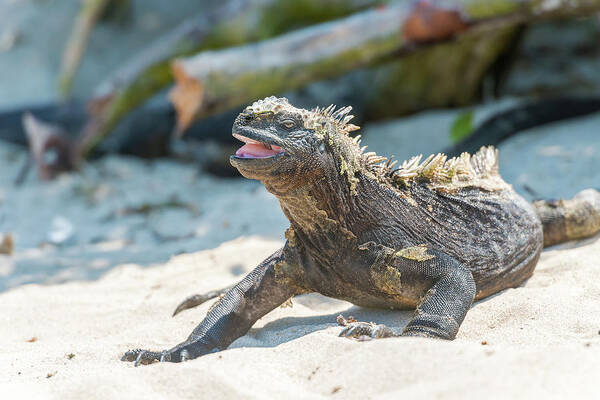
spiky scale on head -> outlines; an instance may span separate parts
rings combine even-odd
[[[251,112],[255,114],[259,114],[265,112],[272,112],[277,113],[285,109],[292,109],[296,110],[301,111],[301,109],[297,109],[289,104],[287,98],[278,98],[274,96],[271,96],[264,99],[259,100],[255,101],[251,106],[246,107],[245,112]]]
[[[338,128],[340,133],[347,134],[360,128],[348,122],[355,116],[348,114],[353,110],[351,106],[337,108],[333,104],[323,109],[318,107],[311,110],[297,108],[290,104],[287,98],[271,96],[264,99],[258,100],[246,108],[244,112],[249,112],[255,114],[259,114],[267,112],[280,113],[278,112],[286,111],[301,115],[305,128],[310,129],[317,129],[321,128],[328,122],[334,125]]]

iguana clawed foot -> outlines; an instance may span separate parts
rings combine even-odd
[[[165,350],[161,352],[156,352],[138,349],[128,351],[122,356],[121,361],[135,362],[133,366],[145,365],[157,362],[181,362],[189,360],[191,358],[187,350],[173,351]]]
[[[352,317],[350,317],[346,320],[341,314],[337,318],[338,324],[345,327],[339,334],[340,337],[354,338],[360,341],[365,341],[377,338],[383,338],[397,336],[391,329],[384,325],[357,321]]]
[[[160,352],[148,351],[149,350],[137,349],[128,351],[121,357],[121,361],[134,362],[134,366],[151,364],[155,362],[171,362],[175,363],[187,361],[213,352],[218,350],[201,341],[197,341],[195,342],[185,342],[169,350],[164,350]]]

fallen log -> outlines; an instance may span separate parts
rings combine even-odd
[[[174,81],[170,63],[174,58],[193,54],[204,49],[217,49],[265,39],[293,29],[337,18],[374,5],[387,3],[387,0],[226,0],[222,6],[208,12],[204,12],[186,21],[169,34],[161,38],[128,61],[99,85],[90,104],[92,117],[85,134],[86,138],[82,150],[86,154],[112,130],[125,115]]]
[[[178,114],[178,130],[183,131],[196,119],[236,106],[257,98],[303,86],[310,82],[337,76],[354,69],[366,66],[391,55],[400,48],[403,42],[400,22],[410,14],[411,7],[407,2],[388,7],[362,12],[346,18],[296,31],[270,40],[229,49],[203,52],[193,57],[177,59],[172,66],[177,85],[170,95]]]
[[[175,60],[172,66],[177,83],[170,95],[178,114],[178,131],[183,131],[195,120],[266,96],[301,87],[310,82],[340,75],[354,69],[377,65],[395,58],[405,58],[411,62],[400,63],[378,78],[380,87],[387,87],[387,94],[393,97],[398,83],[413,90],[417,100],[421,95],[418,90],[440,87],[441,91],[460,91],[433,97],[434,105],[444,105],[448,96],[455,98],[457,104],[465,104],[479,88],[483,75],[512,40],[518,26],[545,18],[583,15],[600,9],[600,0],[576,2],[562,1],[547,2],[516,0],[500,0],[492,2],[481,0],[449,0],[437,2],[421,1],[415,4],[404,2],[358,13],[349,17],[299,30],[262,42],[222,50],[202,52],[194,56]],[[451,81],[461,75],[463,66],[467,68],[467,76],[461,78],[468,86],[456,85]],[[408,68],[418,79],[416,86],[399,73],[405,73]],[[438,46],[429,46],[457,36],[458,40]],[[435,72],[434,76],[423,75],[423,69]],[[471,58],[477,68],[470,68]],[[427,63],[438,63],[434,69]]]

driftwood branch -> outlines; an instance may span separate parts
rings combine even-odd
[[[484,0],[448,0],[437,2],[425,1],[400,3],[363,12],[325,24],[313,26],[258,43],[215,51],[205,51],[191,57],[175,60],[172,66],[177,83],[170,95],[178,113],[178,128],[183,131],[196,119],[250,102],[261,97],[301,87],[313,81],[334,77],[360,67],[371,66],[396,58],[404,58],[423,53],[426,62],[435,61],[444,69],[445,60],[457,60],[454,53],[476,57],[482,54],[485,62],[478,64],[480,68],[470,68],[469,87],[465,92],[467,97],[476,89],[484,72],[504,48],[512,30],[523,24],[545,18],[583,15],[600,9],[600,0],[575,2],[565,1],[502,0],[491,2]],[[459,40],[444,45],[436,52],[426,45],[448,40],[455,35]],[[390,83],[404,78],[391,75],[382,80]],[[412,62],[412,69],[431,68]],[[436,78],[455,79],[456,75],[448,74]],[[481,48],[482,44],[495,50],[491,52]],[[460,74],[451,64],[447,69]],[[478,35],[485,36],[486,40],[478,41]]]
[[[161,38],[126,63],[98,86],[95,95],[90,104],[93,115],[89,125],[86,130],[82,151],[87,154],[104,136],[108,134],[125,115],[174,81],[170,63],[174,58],[193,54],[204,49],[217,49],[265,39],[296,28],[337,18],[374,5],[386,3],[386,0],[225,0],[223,5],[208,13],[203,11],[200,15],[191,18],[183,23],[168,35]]]
[[[69,94],[71,90],[73,81],[85,50],[86,45],[90,34],[96,22],[101,16],[106,8],[112,0],[85,0],[82,4],[79,12],[75,20],[73,28],[63,52],[61,66],[59,74],[59,90],[65,96]]]

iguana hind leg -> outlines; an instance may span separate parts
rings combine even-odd
[[[362,250],[374,252],[375,263],[371,267],[376,277],[375,284],[389,295],[405,295],[402,287],[424,287],[425,293],[417,307],[414,316],[399,335],[384,325],[346,320],[338,317],[338,323],[346,327],[339,336],[353,337],[360,339],[400,336],[419,336],[446,339],[450,340],[454,339],[462,322],[474,299],[476,291],[475,283],[471,272],[455,259],[443,253],[423,245],[396,250],[370,242],[361,246]]]
[[[430,260],[429,264],[421,267],[424,275],[433,280],[434,284],[427,292],[417,307],[413,317],[402,332],[402,336],[420,336],[438,338],[450,340],[454,339],[474,299],[476,292],[476,286],[471,272],[456,260],[441,253],[437,253],[435,259]]]

